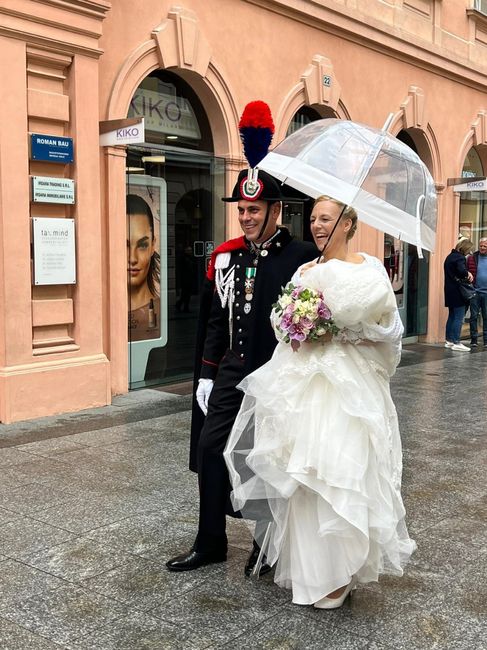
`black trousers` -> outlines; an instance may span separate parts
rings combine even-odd
[[[243,398],[243,393],[235,388],[245,376],[243,361],[233,351],[228,350],[220,364],[217,377],[209,400],[208,411],[200,436],[198,448],[198,473],[200,500],[199,525],[195,548],[199,552],[203,552],[227,549],[226,526],[226,513],[238,517],[239,513],[234,513],[230,501],[230,484],[228,472],[223,456],[224,449]]]

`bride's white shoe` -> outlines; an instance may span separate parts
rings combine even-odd
[[[326,596],[314,603],[313,607],[320,609],[333,609],[341,607],[348,596],[355,587],[356,583],[356,578],[357,577],[353,576],[350,582],[346,587],[344,591],[340,597],[336,598],[330,598]]]

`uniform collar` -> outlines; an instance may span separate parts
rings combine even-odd
[[[266,250],[279,249],[285,246],[292,238],[287,228],[280,226],[274,234],[266,240],[258,245],[254,244],[245,238],[245,242],[250,250],[255,249],[261,250],[266,249]]]

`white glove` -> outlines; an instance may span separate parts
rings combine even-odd
[[[200,378],[198,383],[198,387],[196,391],[196,399],[199,406],[206,416],[208,409],[208,404],[209,398],[213,388],[214,382],[213,380],[204,378]]]

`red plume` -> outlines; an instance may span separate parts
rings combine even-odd
[[[246,104],[239,123],[239,129],[244,149],[244,153],[251,168],[255,168],[266,155],[270,146],[275,128],[269,106],[264,101],[254,101]]]
[[[269,129],[273,135],[275,128],[269,106],[263,101],[258,100],[248,103],[245,107],[239,122],[239,129],[246,127],[264,128]]]

